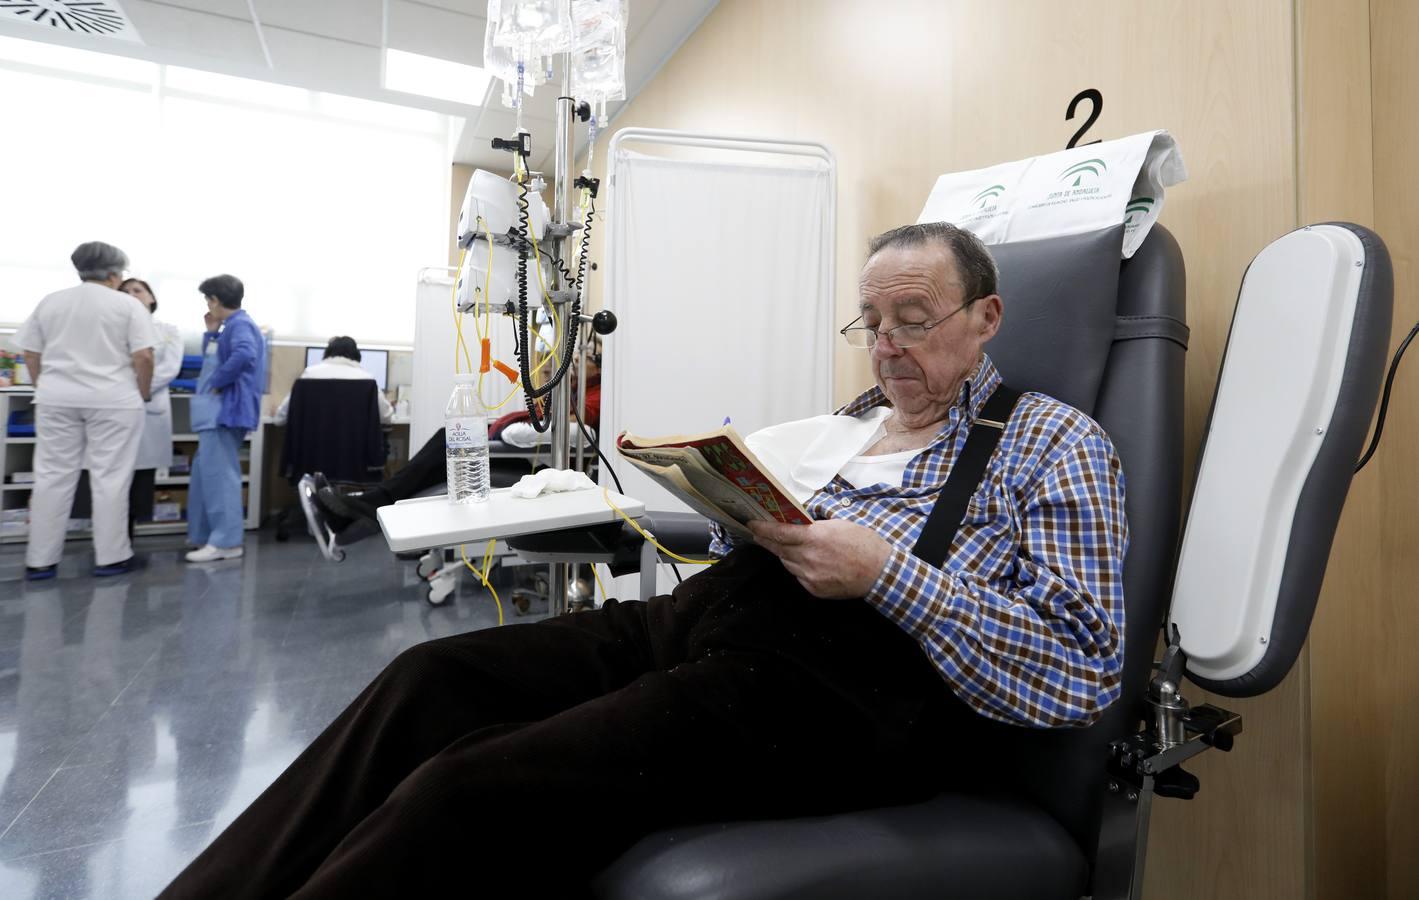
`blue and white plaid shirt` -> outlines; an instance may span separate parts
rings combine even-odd
[[[987,355],[967,379],[939,434],[908,465],[901,485],[880,484],[856,488],[839,476],[812,496],[805,508],[816,519],[839,518],[863,524],[883,536],[894,549],[866,600],[916,639],[956,694],[985,716],[1005,722],[1044,727],[1087,725],[1120,695],[1124,625],[1122,566],[1128,539],[1122,466],[1107,435],[1090,417],[1048,396],[1029,392],[1021,397],[954,539],[943,570],[927,564],[911,552],[973,422],[1002,378]],[[890,401],[876,386],[837,412],[854,416]],[[711,552],[722,556],[731,545],[715,525]]]

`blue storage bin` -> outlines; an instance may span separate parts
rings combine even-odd
[[[12,437],[33,437],[36,433],[33,410],[28,408],[27,410],[15,410],[10,412],[7,424],[7,436]]]

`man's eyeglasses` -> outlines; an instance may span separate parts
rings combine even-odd
[[[882,330],[873,327],[859,326],[855,324],[863,319],[861,315],[839,331],[850,346],[860,349],[871,349],[877,342],[880,337],[886,336],[894,346],[900,349],[904,349],[921,344],[927,339],[929,330],[938,326],[975,302],[977,298],[967,301],[945,316],[932,322],[905,324],[890,329]]]

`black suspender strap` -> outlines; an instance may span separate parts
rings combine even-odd
[[[960,456],[955,462],[912,551],[918,558],[938,568],[942,566],[965,514],[971,497],[979,486],[990,460],[1021,393],[1000,383],[994,391],[973,423]]]

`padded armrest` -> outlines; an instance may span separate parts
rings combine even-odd
[[[995,898],[999,900],[1077,900],[1086,890],[1087,864],[1078,846],[1060,824],[1038,808],[1022,801],[947,794],[923,803],[837,815],[777,821],[731,823],[670,830],[643,839],[597,877],[593,886],[597,897],[608,900],[654,897],[664,900],[703,900],[732,897],[736,900],[844,900],[910,898]]]
[[[663,546],[676,553],[689,556],[702,556],[708,553],[710,542],[709,521],[697,513],[682,512],[656,511],[647,513],[641,520],[642,525],[648,529]]]

